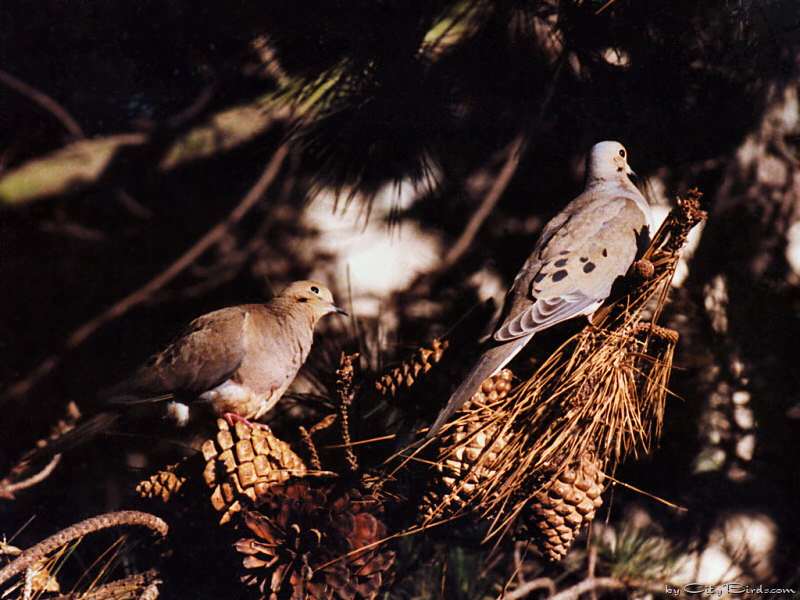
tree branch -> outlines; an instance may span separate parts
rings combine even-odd
[[[602,577],[596,578],[592,577],[581,582],[554,595],[550,596],[549,600],[577,600],[582,595],[588,592],[599,589],[623,590],[629,587],[623,582],[618,579],[611,577]]]
[[[441,270],[445,271],[454,266],[468,249],[481,227],[492,211],[510,182],[518,166],[525,139],[524,133],[519,133],[505,149],[506,160],[501,170],[478,209],[473,215],[466,227],[444,258]]]
[[[85,139],[69,144],[46,155],[30,160],[0,176],[0,205],[18,205],[85,188],[95,183],[106,171],[119,151],[125,147],[146,145],[151,139],[150,133],[139,132],[113,135],[94,139]],[[265,109],[258,101],[250,104],[225,110],[212,116],[204,123],[187,131],[172,141],[158,164],[158,171],[168,171],[187,163],[204,159],[232,149],[252,140],[267,131],[276,123],[290,118],[290,110],[283,108]]]
[[[519,600],[525,597],[533,591],[546,588],[552,596],[555,590],[555,583],[551,578],[545,577],[541,577],[524,583],[512,591],[504,593],[498,600]]]
[[[281,166],[289,151],[289,143],[285,142],[277,150],[257,181],[226,219],[216,225],[181,256],[163,271],[144,285],[72,332],[65,342],[62,353],[48,357],[23,379],[11,386],[2,396],[4,400],[18,398],[29,392],[32,387],[56,368],[61,361],[64,352],[73,349],[82,343],[103,325],[121,316],[135,306],[144,302],[156,291],[165,285],[183,271],[226,234],[232,225],[241,220],[263,195],[277,176]]]
[[[20,94],[30,99],[50,113],[63,124],[65,128],[69,133],[78,138],[84,138],[85,136],[79,125],[71,115],[57,102],[49,96],[18,79],[4,70],[0,69],[0,82]]]
[[[130,525],[147,527],[162,536],[166,536],[169,526],[161,519],[151,514],[138,511],[118,511],[90,518],[75,524],[47,538],[24,552],[16,559],[0,570],[0,584],[4,583],[14,576],[38,562],[51,552],[72,541],[93,532],[113,527]]]

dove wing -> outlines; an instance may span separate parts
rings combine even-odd
[[[576,316],[592,314],[608,296],[615,280],[626,273],[636,256],[641,237],[648,225],[648,217],[634,199],[627,195],[611,195],[605,200],[596,198],[601,190],[588,190],[577,198],[553,221],[548,224],[531,256],[519,272],[507,297],[504,316],[493,336],[495,340],[503,342],[530,335]]]
[[[108,390],[103,395],[115,401],[122,401],[177,392],[201,393],[213,388],[230,378],[244,361],[245,349],[242,329],[246,313],[243,307],[229,307],[203,315],[192,321],[178,337],[162,351],[154,355],[127,380]]]

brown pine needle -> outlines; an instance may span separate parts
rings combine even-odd
[[[378,442],[393,439],[398,436],[395,434],[391,434],[389,435],[354,441],[349,444],[350,447]],[[329,449],[341,449],[347,447],[346,445],[342,444],[337,444],[333,445],[327,445],[323,447]]]
[[[688,508],[677,505],[657,496],[647,492],[641,489],[617,479],[607,473],[603,473],[605,477],[615,484],[624,487],[653,499],[669,507],[682,512],[687,512]]]

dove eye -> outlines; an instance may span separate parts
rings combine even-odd
[[[310,289],[313,293],[318,294],[319,294],[319,288],[316,286],[312,286]]]
[[[623,158],[625,158],[626,153],[624,149],[620,149],[619,152],[619,156]]]

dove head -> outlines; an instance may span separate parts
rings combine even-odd
[[[314,322],[325,315],[330,313],[335,312],[347,315],[347,312],[335,305],[332,293],[327,287],[318,282],[306,280],[303,280],[294,282],[289,285],[281,292],[280,296],[294,301],[303,306],[303,310],[307,311],[311,316]]]
[[[613,180],[621,177],[627,180],[629,175],[635,175],[627,162],[627,152],[623,145],[615,141],[604,141],[596,144],[591,148],[587,161],[586,178],[586,184],[599,180]]]

